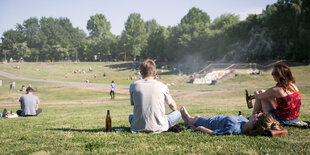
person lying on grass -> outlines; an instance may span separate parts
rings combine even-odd
[[[253,93],[255,94],[250,97],[255,100],[254,108],[253,111],[253,115],[259,111],[270,113],[274,118],[284,125],[287,125],[298,122],[299,113],[301,105],[301,96],[299,90],[295,84],[295,80],[292,74],[290,69],[287,65],[283,64],[278,64],[273,67],[272,75],[275,82],[277,82],[276,86],[272,87],[267,90],[260,90]]]
[[[268,113],[262,113],[254,114],[250,116],[249,120],[241,116],[223,116],[203,117],[197,116],[191,117],[184,106],[181,106],[180,111],[185,124],[186,125],[192,127],[196,131],[200,131],[206,134],[211,135],[229,135],[246,134],[254,136],[263,134],[264,130],[281,130],[280,123],[272,117],[272,115]]]

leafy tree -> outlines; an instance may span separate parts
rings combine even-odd
[[[40,27],[39,22],[37,18],[29,18],[23,22],[22,28],[21,28],[23,33],[26,38],[27,44],[29,48],[35,48],[39,47],[40,41],[39,35]]]
[[[168,36],[167,35],[166,29],[162,26],[161,26],[159,27],[158,27],[154,30],[153,31],[150,35],[148,41],[148,45],[146,49],[145,57],[162,58],[163,58],[166,56],[164,52],[165,52],[166,48],[166,43],[165,45]]]
[[[136,56],[140,56],[142,49],[146,46],[147,42],[147,35],[143,19],[142,19],[140,14],[136,13],[131,13],[133,14],[130,14],[125,24],[125,32],[124,34],[126,35],[125,44],[126,48],[127,48],[130,55],[133,59],[134,61],[136,58]]]
[[[128,42],[126,32],[127,31],[122,31],[122,33],[118,41],[117,50],[118,50],[120,55],[123,54],[123,60],[125,60],[126,62],[129,52],[127,48],[128,44],[127,46]]]
[[[113,59],[119,59],[121,55],[120,45],[121,41],[119,40],[121,40],[121,36],[117,35],[119,36],[115,36],[114,41],[113,39],[110,45],[110,52]]]
[[[194,7],[192,8],[191,8],[187,14],[187,15],[184,16],[181,20],[181,24],[188,24],[193,25],[197,23],[204,23],[206,24],[210,23],[210,17],[207,15],[208,14],[199,9],[195,7]]]
[[[149,36],[159,25],[155,19],[151,19],[153,20],[149,20],[145,22],[145,26],[146,32]]]
[[[87,23],[87,28],[90,32],[90,37],[91,41],[89,41],[90,49],[95,50],[93,51],[89,51],[93,56],[96,55],[100,56],[99,57],[99,60],[106,59],[103,57],[110,55],[111,53],[111,49],[112,43],[114,47],[115,37],[110,31],[111,27],[109,22],[107,20],[103,14],[96,14],[95,16],[91,16]],[[90,55],[88,53],[88,59],[90,59]]]
[[[21,31],[14,30],[9,30],[3,33],[2,42],[2,51],[4,51],[7,58],[7,59],[13,57],[11,58],[18,59],[19,59],[17,53],[15,52],[19,52],[15,49],[18,49],[16,48],[21,46],[16,46],[19,44],[24,42],[25,38]]]
[[[240,22],[239,20],[239,16],[237,16],[233,14],[224,14],[219,17],[214,19],[214,22],[213,20],[211,28],[214,29],[221,29],[232,26],[233,25],[235,25],[239,23]]]
[[[111,26],[109,21],[107,21],[106,17],[102,14],[97,14],[95,15],[90,17],[90,18],[87,23],[87,30],[91,31],[90,32],[90,37],[96,37],[103,38],[108,35],[111,35],[110,28],[111,30]]]
[[[87,23],[87,28],[89,31],[89,37],[81,30],[72,26],[72,24],[68,18],[61,18],[43,17],[39,20],[36,18],[30,18],[26,20],[21,24],[16,24],[16,27],[3,33],[0,51],[0,56],[3,57],[18,59],[22,57],[29,61],[43,61],[51,59],[56,60],[73,60],[77,59],[90,61],[94,60],[94,55],[98,55],[100,59],[113,58],[136,59],[137,56],[147,57],[166,58],[181,61],[187,56],[191,56],[191,59],[216,60],[222,59],[228,61],[239,61],[246,62],[285,59],[297,61],[310,61],[310,1],[306,0],[277,0],[279,1],[271,5],[267,5],[265,10],[260,14],[249,15],[244,21],[240,21],[238,16],[231,14],[224,14],[210,22],[210,18],[207,13],[195,7],[191,8],[185,16],[181,19],[180,24],[173,26],[163,27],[158,24],[155,19],[144,22],[139,13],[131,13],[125,23],[125,28],[120,36],[114,36],[110,31],[111,26],[103,14],[98,14],[91,16]]]
[[[210,18],[206,13],[201,10],[197,8],[194,7],[181,19],[181,23],[175,27],[171,29],[171,33],[169,33],[170,37],[168,39],[169,44],[174,44],[174,45],[169,45],[168,49],[170,54],[169,55],[176,58],[180,60],[188,55],[197,54],[198,58],[199,57],[198,53],[202,53],[204,50],[202,48],[205,43],[205,41],[208,36],[207,37],[207,32],[209,28],[210,22]],[[175,47],[171,48],[173,46]]]
[[[30,54],[30,49],[28,47],[26,42],[22,42],[24,43],[14,43],[12,49],[12,53],[13,53],[15,54],[11,57],[14,59],[18,59],[17,60],[21,58],[22,56],[26,61],[29,58],[31,53]]]

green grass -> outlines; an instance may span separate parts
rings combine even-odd
[[[77,63],[69,62],[57,62],[53,63],[16,63],[0,64],[0,70],[17,75],[29,78],[34,78],[38,79],[63,81],[78,82],[88,79],[91,83],[110,84],[113,79],[116,83],[116,85],[122,85],[127,86],[134,81],[132,80],[127,80],[128,77],[133,75],[137,72],[131,70],[132,62],[81,62]],[[161,74],[161,81],[166,84],[171,83],[175,83],[175,86],[171,86],[170,89],[175,89],[180,90],[189,89],[193,90],[198,89],[206,90],[211,89],[244,88],[270,87],[271,85],[275,85],[270,72],[266,72],[262,75],[249,75],[239,74],[237,78],[231,79],[226,82],[218,84],[214,86],[206,85],[194,85],[190,83],[186,83],[190,80],[188,76],[178,76],[174,73],[169,70],[164,70],[161,73],[161,69],[158,69],[158,74]],[[301,66],[297,67],[292,67],[292,72],[296,79],[298,85],[310,85],[310,81],[307,79],[310,75],[310,66]],[[79,73],[73,73],[71,72],[78,69],[85,70],[85,74]],[[13,66],[20,66],[20,69],[13,69],[12,65]],[[92,72],[87,71],[89,67],[93,68]],[[105,72],[107,74],[106,78],[102,77]],[[96,73],[97,77],[93,78]],[[136,75],[137,79],[140,75]]]
[[[289,135],[285,137],[271,139],[266,137],[253,137],[241,135],[227,136],[209,136],[201,133],[185,131],[178,133],[147,134],[143,133],[134,134],[129,132],[128,115],[134,110],[129,101],[128,90],[118,88],[115,101],[110,102],[107,88],[79,86],[15,80],[19,89],[22,84],[28,85],[30,83],[33,87],[37,87],[39,91],[35,93],[40,99],[43,110],[39,117],[22,117],[11,119],[0,119],[0,154],[117,154],[308,154],[310,150],[310,130],[306,130],[287,127]],[[226,115],[237,115],[238,111],[242,111],[243,116],[248,116],[251,112],[246,106],[243,89],[224,90],[228,88],[248,88],[253,93],[255,87],[269,87],[274,85],[269,72],[261,76],[242,75],[214,86],[198,85],[191,85],[186,83],[186,77],[179,77],[175,75],[163,75],[161,80],[165,83],[175,82],[177,86],[169,87],[176,90],[171,92],[177,104],[186,106],[190,114],[203,116]],[[25,92],[18,92],[16,88],[9,94],[9,84],[12,80],[0,76],[3,81],[3,85],[0,89],[0,111],[4,108],[14,112],[19,109],[18,99]],[[48,68],[45,74],[40,75],[37,71],[30,73],[31,67],[22,72],[9,69],[10,64],[0,66],[0,70],[9,71],[14,74],[18,72],[18,75],[28,77],[43,77],[47,79],[66,81],[75,81],[64,78],[62,74],[44,75],[57,71],[64,72],[63,63],[55,63],[53,67]],[[115,79],[120,78],[117,83],[126,85],[132,82],[121,78],[131,72],[130,70],[120,71],[116,69],[109,69],[108,64],[101,63],[81,63],[79,67],[87,69],[91,64],[95,71],[96,66],[103,65]],[[300,120],[310,120],[310,87],[300,87],[302,98],[302,107],[300,113]],[[308,66],[292,67],[297,84],[304,85],[309,84],[310,71]],[[105,132],[105,118],[107,109],[111,111],[113,128],[125,128],[126,132]],[[202,90],[221,89],[221,91],[200,92],[194,90]],[[30,66],[34,67],[36,63],[24,63],[22,68]],[[183,121],[179,120],[178,124],[183,125]],[[105,83],[102,78],[98,83]],[[121,64],[115,62],[116,66]],[[110,82],[111,78],[106,84]]]
[[[126,79],[130,76],[134,75],[136,72],[131,70],[131,66],[132,62],[115,63],[97,62],[83,62],[79,63],[67,62],[56,62],[54,63],[12,63],[4,64],[0,65],[0,70],[8,72],[17,75],[25,77],[32,78],[48,80],[68,81],[75,82],[81,82],[88,79],[91,83],[95,83],[110,84],[113,79],[118,85],[129,85],[132,81]],[[80,73],[74,73],[75,70],[84,70],[86,74]],[[20,69],[13,69],[12,65],[13,66],[20,66]],[[90,72],[88,71],[89,67],[92,67],[94,71]],[[106,78],[103,77],[104,72],[106,74]],[[95,79],[94,75],[98,76]]]
[[[110,89],[108,88],[82,86],[71,85],[57,84],[38,82],[18,80],[13,80],[0,76],[0,78],[3,82],[3,86],[0,89],[0,108],[2,103],[7,105],[14,104],[19,104],[18,100],[21,95],[25,94],[25,92],[20,92],[19,90],[22,85],[28,86],[29,83],[31,86],[38,89],[38,92],[34,92],[39,98],[41,102],[46,103],[52,103],[59,102],[63,103],[72,102],[79,102],[81,103],[89,101],[102,103],[110,99],[109,93]],[[129,98],[128,94],[128,90],[115,89],[123,93],[117,93],[117,99],[121,100],[128,100]],[[9,86],[11,81],[16,81],[16,88],[10,91]]]

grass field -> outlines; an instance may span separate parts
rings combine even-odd
[[[185,131],[178,133],[169,132],[158,134],[133,134],[129,132],[128,115],[133,112],[129,102],[128,89],[116,88],[116,101],[109,100],[108,88],[61,84],[56,84],[8,79],[0,76],[3,81],[3,85],[0,89],[0,111],[4,108],[14,112],[19,109],[18,98],[25,93],[16,91],[22,86],[30,84],[40,90],[34,94],[40,98],[43,113],[38,117],[21,117],[13,119],[0,119],[0,154],[310,154],[310,130],[299,129],[290,127],[285,127],[289,132],[288,136],[274,139],[263,137],[253,137],[241,135],[227,136],[208,136],[201,133]],[[244,116],[250,115],[251,110],[247,109],[244,99],[244,88],[248,88],[252,92],[258,88],[265,88],[275,85],[269,72],[259,76],[247,75],[239,75],[235,78],[214,86],[202,85],[193,85],[186,83],[188,76],[178,76],[166,70],[161,79],[165,84],[173,82],[177,85],[169,87],[177,104],[186,106],[189,112],[194,115],[208,116],[219,115],[237,115],[240,110]],[[133,81],[126,78],[134,73],[130,68],[131,63],[68,63],[60,62],[58,63],[29,63],[0,65],[0,70],[24,77],[63,81],[80,82],[88,77],[92,83],[108,84],[113,80],[119,85],[127,86]],[[303,85],[310,85],[310,66],[300,66],[292,68],[293,72],[302,95],[302,107],[300,113],[300,120],[310,120],[310,88]],[[126,132],[104,132],[106,110],[111,110],[113,128],[125,128]],[[86,70],[86,74],[73,74],[71,70],[82,69]],[[15,81],[17,88],[9,92],[9,85],[10,81]],[[21,69],[12,69],[12,65],[20,65]],[[92,73],[87,71],[90,66],[94,69]],[[108,74],[105,80],[101,74]],[[178,124],[183,125],[183,121],[179,120]],[[93,78],[93,74],[97,74],[97,78]],[[67,74],[67,78],[63,75]]]

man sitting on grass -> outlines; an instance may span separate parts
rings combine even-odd
[[[42,109],[38,107],[39,102],[40,102],[38,97],[32,94],[34,90],[30,87],[29,86],[26,90],[26,95],[21,96],[19,100],[19,101],[21,105],[21,109],[23,110],[17,110],[16,113],[20,116],[36,116],[43,111],[42,110]]]
[[[134,107],[133,114],[130,114],[129,119],[131,126],[131,132],[138,132],[140,131],[145,132],[152,132],[159,133],[165,131],[167,131],[169,127],[173,126],[181,117],[181,113],[177,110],[177,106],[170,94],[168,87],[162,83],[154,79],[156,72],[156,65],[153,60],[147,59],[140,66],[140,71],[142,75],[143,79],[135,82],[130,85],[130,99],[131,103]],[[164,103],[166,102],[172,111],[170,114],[166,115],[165,107]]]

